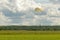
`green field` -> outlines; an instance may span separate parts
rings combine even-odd
[[[0,31],[0,40],[60,40],[60,31],[54,31],[56,32],[52,31],[53,32],[49,31]]]

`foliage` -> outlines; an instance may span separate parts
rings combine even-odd
[[[0,26],[0,30],[31,30],[38,31],[36,30],[46,31],[50,31],[48,30],[53,31],[59,31],[60,30],[60,26],[16,26],[13,25],[9,26]]]

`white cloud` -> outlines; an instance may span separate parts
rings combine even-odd
[[[40,3],[38,6],[37,3],[36,4],[34,0],[16,0],[16,4],[18,12],[19,11],[25,11],[30,8],[35,9],[33,8],[40,7],[41,7]],[[40,5],[40,6],[39,7],[39,5]]]
[[[48,10],[48,15],[51,16],[60,16],[60,10],[57,9],[60,7],[60,5],[55,4],[51,4],[53,5],[49,5],[51,6]]]
[[[0,24],[6,24],[6,23],[10,23],[14,25],[15,23],[11,23],[12,22],[12,20],[15,21],[16,20],[16,22],[21,19],[22,21],[21,22],[19,21],[20,22],[20,24],[18,23],[20,25],[21,24],[21,25],[38,25],[39,24],[45,25],[46,24],[48,25],[49,24],[49,25],[52,25],[53,24],[55,25],[55,24],[58,25],[58,24],[60,25],[59,21],[56,20],[60,20],[59,18],[53,18],[53,16],[57,17],[57,16],[60,16],[60,10],[58,10],[58,9],[60,6],[59,4],[53,4],[53,3],[36,3],[35,0],[5,0],[3,1],[3,0],[0,0]],[[24,15],[23,16],[18,16],[20,19],[17,18],[17,20],[16,19],[14,20],[13,19],[9,19],[9,17],[8,17],[4,15],[5,13],[1,12],[6,9],[12,12],[12,13],[16,13],[16,14],[20,13],[20,14],[23,13]],[[37,7],[44,9],[43,12],[40,13],[40,12],[37,12],[36,14],[35,10],[34,10]],[[49,24],[49,21],[53,22],[53,23]],[[43,15],[46,12],[46,14],[45,15]],[[17,16],[14,14],[15,16]],[[10,18],[12,18],[11,16]],[[14,16],[13,18],[15,18]],[[47,21],[46,23],[45,21]],[[37,14],[39,14],[37,15]],[[43,14],[41,15],[41,14]],[[38,1],[38,0],[37,1]],[[7,12],[7,11],[6,11]],[[8,13],[9,14],[9,13]],[[40,22],[40,23],[39,23]],[[17,23],[16,23],[17,24]]]
[[[0,25],[4,25],[9,23],[10,22],[12,21],[1,12],[0,13]]]
[[[60,25],[60,18],[56,17],[50,17],[48,18],[51,22],[52,21],[51,25]]]
[[[21,24],[25,26],[31,25],[29,23],[29,22],[26,21]]]

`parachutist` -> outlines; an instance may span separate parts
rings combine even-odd
[[[42,12],[44,10],[41,8],[37,8],[39,7],[35,8],[35,11],[38,12]]]

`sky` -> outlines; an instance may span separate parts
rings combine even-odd
[[[32,25],[60,25],[60,0],[0,0],[0,25],[29,25],[27,26]],[[44,10],[40,12],[36,12],[35,9],[36,7],[37,9],[37,7],[42,9]]]

